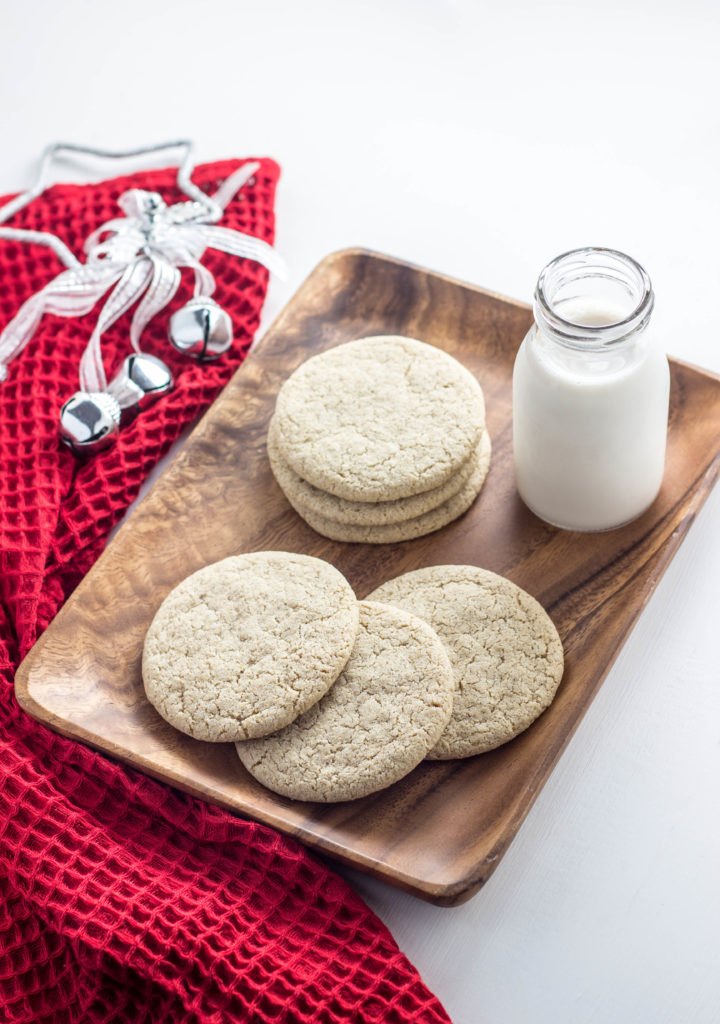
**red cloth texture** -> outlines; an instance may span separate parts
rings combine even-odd
[[[136,495],[149,470],[218,393],[249,349],[265,295],[268,273],[256,264],[208,251],[204,261],[217,278],[216,300],[233,316],[236,340],[232,351],[213,364],[200,365],[171,350],[164,336],[169,311],[157,317],[144,334],[143,347],[170,364],[176,389],[122,431],[115,446],[83,463],[58,442],[58,410],[77,388],[77,365],[95,320],[46,317],[0,390],[0,1022],[58,1022],[188,1022],[383,1022],[448,1022],[448,1018],[382,924],[342,880],[293,840],[175,791],[46,729],[19,710],[13,691],[13,670],[102,550],[109,531]],[[12,220],[13,226],[53,231],[80,255],[83,241],[100,224],[118,215],[117,196],[129,187],[156,189],[171,203],[181,199],[171,169],[89,185],[54,185]],[[24,301],[64,268],[48,249],[0,240],[0,324],[6,324]],[[276,165],[265,158],[253,180],[229,206],[222,223],[273,242]],[[127,315],[103,337],[104,364],[110,378],[129,350]],[[239,160],[198,167],[193,179],[208,192],[238,166]],[[175,309],[190,297],[190,280],[172,304]]]

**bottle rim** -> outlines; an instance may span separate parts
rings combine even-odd
[[[565,252],[553,259],[541,272],[535,289],[533,307],[536,322],[541,329],[565,347],[586,351],[602,351],[626,341],[642,332],[647,325],[654,307],[654,294],[649,276],[643,267],[634,259],[621,251],[604,247],[585,247]],[[563,316],[553,302],[561,287],[591,278],[602,278],[623,286],[633,299],[633,307],[625,317],[615,322],[598,325],[579,324]]]

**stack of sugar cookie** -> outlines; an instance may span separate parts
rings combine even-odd
[[[493,749],[527,728],[552,701],[563,672],[563,649],[555,627],[538,602],[508,580],[473,566],[436,566],[413,571],[384,584],[359,603],[343,575],[321,559],[282,552],[261,552],[231,557],[197,571],[172,590],[158,610],[145,639],[142,669],[147,698],[169,723],[198,740],[234,742],[242,764],[261,784],[291,799],[330,802],[367,796],[401,779],[423,760],[467,757]]]
[[[346,343],[307,360],[286,380],[279,393],[267,440],[268,456],[276,480],[293,507],[314,530],[331,539],[348,542],[389,543],[415,538],[439,529],[465,512],[480,492],[489,468],[491,445],[485,425],[485,409],[481,386],[469,371],[441,349],[410,338],[383,335]]]

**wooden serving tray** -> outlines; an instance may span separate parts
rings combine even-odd
[[[342,861],[433,902],[450,906],[465,901],[488,879],[518,829],[711,488],[720,468],[720,378],[673,361],[666,480],[658,500],[642,518],[619,530],[602,534],[567,533],[544,524],[524,507],[514,488],[511,435],[511,377],[515,353],[531,321],[530,307],[366,250],[349,250],[329,256],[313,272],[205,416],[175,460],[121,530],[21,665],[15,682],[21,706],[54,729],[89,744],[183,790],[269,824]],[[505,575],[537,597],[554,619],[566,648],[566,672],[553,705],[528,731],[496,751],[461,761],[423,763],[403,781],[372,797],[332,806],[294,802],[272,794],[248,776],[231,746],[202,743],[179,734],[162,720],[144,698],[140,667],[144,633],[166,593],[191,571],[230,554],[279,548],[320,556],[341,569],[361,598],[382,582],[405,571],[432,564],[472,563]],[[381,546],[335,543],[316,534],[293,512],[273,480],[265,453],[266,429],[281,382],[309,355],[354,338],[374,334],[407,334],[448,350],[477,375],[485,391],[494,456],[484,490],[471,510],[447,528],[415,541]]]

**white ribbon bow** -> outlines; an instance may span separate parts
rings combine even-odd
[[[221,186],[213,197],[206,196],[179,173],[178,180],[185,192],[199,197],[168,206],[158,193],[133,188],[120,196],[118,203],[125,216],[106,222],[85,241],[86,263],[80,263],[56,236],[0,227],[0,237],[40,242],[51,247],[69,267],[27,301],[0,335],[0,381],[5,379],[8,363],[26,347],[45,313],[69,317],[86,315],[106,293],[110,291],[82,357],[79,370],[80,386],[85,393],[103,391],[107,383],[101,353],[101,335],[132,306],[138,303],[131,322],[130,339],[133,349],[138,352],[141,334],[151,319],[171,302],[181,281],[181,268],[191,268],[195,276],[195,297],[211,297],[215,289],[214,276],[199,262],[208,247],[260,263],[269,270],[283,275],[283,264],[273,248],[258,238],[217,225],[228,203],[259,168],[258,162],[239,167]],[[0,220],[4,220],[33,197],[29,192],[0,211]]]

